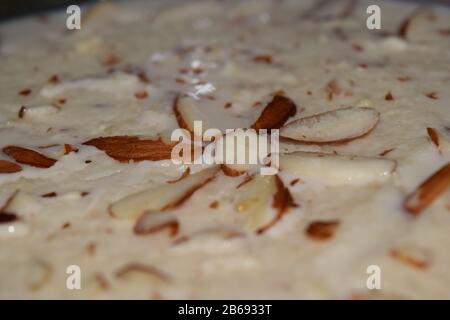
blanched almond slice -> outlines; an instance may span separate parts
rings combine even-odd
[[[382,182],[389,178],[395,169],[396,165],[395,161],[379,158],[371,158],[350,156],[327,154],[304,152],[296,152],[294,153],[280,155],[280,167],[282,171],[285,171],[297,176],[305,182],[316,182],[331,186],[348,185],[362,185]]]
[[[326,240],[330,238],[334,235],[335,231],[339,224],[339,221],[335,220],[331,221],[316,221],[309,224],[305,232],[307,236],[315,240]]]
[[[14,173],[18,172],[22,170],[21,166],[15,163],[4,160],[0,160],[0,174],[7,173]]]
[[[139,263],[130,263],[119,269],[116,273],[116,277],[122,280],[131,281],[137,281],[141,282],[143,281],[148,282],[146,281],[154,282],[155,280],[165,282],[170,282],[171,279],[169,275],[155,267],[150,265]]]
[[[110,206],[109,211],[112,216],[121,219],[134,219],[138,218],[146,211],[163,211],[172,209],[177,207],[186,201],[196,191],[214,178],[218,168],[216,167],[207,169],[195,174],[190,175],[183,179],[175,183],[163,185],[145,190],[128,196]]]
[[[418,215],[431,204],[450,187],[450,163],[447,163],[424,182],[413,192],[407,197],[404,203],[404,207],[410,214],[414,215]]]
[[[178,220],[172,215],[168,213],[155,212],[153,211],[148,211],[143,214],[143,216],[138,219],[134,227],[134,233],[141,235],[151,234],[160,231],[165,230],[169,230],[171,237],[176,236],[178,232],[179,226]]]
[[[294,207],[293,199],[288,189],[285,188],[281,180],[278,176],[267,176],[258,175],[241,186],[237,195],[235,206],[238,212],[246,214],[246,221],[244,227],[245,231],[255,232],[260,234],[266,231],[282,218],[283,214],[291,207]],[[269,205],[271,203],[274,210],[270,210]]]
[[[251,127],[256,130],[265,129],[279,129],[288,119],[296,114],[297,108],[294,102],[290,99],[284,96],[277,94],[268,104],[262,112],[259,117]]]
[[[302,142],[313,143],[327,143],[344,142],[352,140],[365,135],[374,129],[379,120],[379,112],[372,108],[357,108],[349,107],[318,114],[293,121],[289,123],[280,129],[280,136]]]
[[[45,156],[35,151],[28,149],[16,146],[8,146],[3,148],[3,152],[7,155],[11,157],[17,162],[21,164],[24,164],[40,168],[49,168],[53,166],[56,162],[56,160]]]
[[[165,143],[162,139],[157,140],[141,139],[135,136],[113,136],[109,137],[99,137],[85,142],[82,144],[93,146],[103,151],[112,158],[121,162],[127,162],[131,160],[136,161],[145,161],[143,160],[155,161],[171,159],[171,153],[173,145]]]
[[[203,130],[205,130],[214,128],[219,130],[223,133],[225,133],[226,129],[245,128],[249,126],[249,119],[235,117],[226,109],[221,106],[217,107],[210,105],[209,101],[202,101],[196,100],[190,97],[177,97],[174,102],[173,107],[173,111],[176,117],[179,127],[187,130],[192,133],[194,133],[194,121],[202,121]]]

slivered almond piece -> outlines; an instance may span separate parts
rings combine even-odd
[[[172,184],[166,184],[139,192],[128,196],[112,204],[109,209],[110,214],[114,217],[122,219],[134,219],[138,218],[146,211],[164,211],[176,208],[189,199],[192,194],[214,178],[218,168],[212,167],[195,174],[192,174],[181,180]]]
[[[339,225],[339,221],[335,220],[331,220],[333,221],[316,221],[309,224],[305,231],[307,236],[315,240],[327,240],[333,236],[336,230],[336,229]]]
[[[396,168],[396,162],[392,160],[380,158],[372,158],[340,155],[305,152],[296,152],[292,153],[280,155],[280,169],[297,176],[303,181],[308,182],[316,182],[331,186],[350,185],[363,185],[376,183],[380,183],[389,178]]]
[[[396,248],[392,249],[389,253],[391,257],[412,267],[419,269],[425,269],[429,266],[430,262],[430,257],[429,252],[417,247],[406,246],[404,247]]]
[[[430,205],[449,188],[450,184],[450,162],[442,167],[419,186],[415,191],[408,195],[404,203],[404,208],[411,214],[415,216],[419,215],[420,213]]]
[[[137,221],[134,227],[134,233],[139,235],[143,235],[152,234],[164,230],[169,230],[170,236],[172,237],[177,235],[179,228],[179,223],[177,219],[172,215],[168,213],[164,213],[151,211],[146,211]]]
[[[173,145],[167,144],[160,139],[156,140],[142,139],[136,136],[112,136],[110,137],[101,137],[92,139],[83,143],[85,145],[93,146],[103,151],[112,158],[121,162],[127,162],[131,160],[136,161],[145,161],[143,160],[155,161],[171,159],[171,153]]]
[[[260,234],[266,231],[282,218],[284,214],[290,207],[294,207],[293,199],[288,189],[285,188],[281,180],[278,176],[266,176],[256,175],[253,179],[249,180],[239,188],[235,203],[235,207],[238,212],[246,215],[244,227],[245,231],[254,232]],[[271,201],[273,210],[269,208]]]
[[[225,133],[226,129],[245,128],[249,126],[250,122],[251,121],[244,118],[240,118],[234,115],[226,109],[221,106],[215,106],[210,104],[210,101],[199,101],[189,97],[178,97],[174,99],[173,107],[173,111],[176,117],[178,125],[180,128],[188,130],[192,135],[194,132],[194,121],[202,121],[203,130],[214,128],[218,129],[223,133]]]
[[[290,99],[284,96],[277,94],[273,98],[267,105],[264,109],[259,117],[251,127],[256,130],[265,129],[279,129],[288,119],[296,114],[297,108],[294,102]]]
[[[273,197],[273,201],[272,206],[277,212],[277,213],[273,220],[267,224],[259,228],[256,232],[259,234],[263,233],[276,224],[291,207],[295,207],[297,206],[294,202],[293,198],[288,188],[284,186],[282,181],[277,174],[274,177],[276,188],[276,192]]]
[[[432,142],[438,149],[440,148],[440,144],[439,137],[437,130],[433,128],[429,127],[427,127],[427,132],[429,137]]]
[[[161,270],[153,266],[147,264],[137,263],[130,263],[119,269],[116,273],[115,272],[116,277],[122,280],[133,281],[135,280],[141,282],[142,280],[146,280],[152,282],[156,280],[164,282],[170,282],[171,279],[170,276]]]
[[[53,166],[56,162],[56,160],[45,156],[35,151],[21,147],[15,146],[8,146],[3,148],[3,152],[7,155],[13,158],[17,163],[28,165],[39,168],[49,168]]]
[[[188,167],[183,173],[180,177],[174,180],[167,181],[167,183],[175,183],[189,176],[190,172],[190,168]]]
[[[280,136],[302,142],[311,143],[326,143],[347,142],[363,136],[371,132],[379,121],[379,112],[372,108],[356,108],[350,107],[322,113],[292,121],[281,128],[280,132]]]
[[[22,170],[21,166],[15,163],[4,160],[0,160],[0,174],[7,173],[14,173],[19,172]]]

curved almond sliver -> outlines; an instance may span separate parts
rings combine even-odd
[[[49,168],[53,166],[57,162],[56,160],[43,155],[35,151],[21,147],[15,146],[8,146],[3,148],[3,152],[7,155],[13,158],[17,163],[28,165],[39,168]]]
[[[7,173],[14,173],[18,172],[22,170],[21,166],[15,163],[8,161],[4,160],[0,160],[0,174]]]
[[[379,120],[379,112],[372,108],[358,108],[350,107],[326,112],[307,117],[292,121],[280,129],[280,136],[302,142],[311,143],[319,143],[317,144],[327,143],[346,142],[363,136],[373,130]]]

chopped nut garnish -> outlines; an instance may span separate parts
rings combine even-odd
[[[51,192],[43,194],[40,196],[46,198],[56,197],[57,195],[57,193],[55,192]]]
[[[59,79],[58,75],[54,74],[56,75],[51,76],[48,81],[48,82],[52,84],[56,84],[59,83]]]
[[[29,96],[27,95],[31,94],[32,90],[30,89],[23,89],[25,90],[21,90],[18,94],[18,95],[23,96]]]
[[[258,55],[253,58],[254,63],[255,62],[262,62],[267,64],[271,64],[272,62],[272,56],[270,55]]]
[[[209,208],[214,209],[218,208],[219,204],[220,203],[216,200],[209,204]]]
[[[315,240],[327,240],[333,236],[336,230],[340,223],[338,220],[334,220],[330,221],[318,221],[310,223],[306,230],[306,235]]]
[[[385,96],[385,100],[388,101],[393,101],[394,99],[394,97],[391,92],[388,92]]]
[[[148,95],[147,91],[140,91],[135,93],[135,97],[138,99],[144,99],[148,97]]]
[[[437,93],[435,92],[431,92],[426,94],[425,94],[428,98],[433,99],[438,99]]]

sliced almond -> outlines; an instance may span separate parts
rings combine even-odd
[[[19,165],[15,163],[8,161],[4,160],[0,160],[0,174],[9,173],[13,173],[20,172],[22,169],[23,168]]]
[[[296,114],[297,108],[294,102],[290,99],[284,96],[277,94],[267,105],[264,109],[259,117],[254,123],[251,127],[256,130],[265,129],[279,129],[288,119]]]
[[[425,18],[429,18],[434,16],[434,15],[433,11],[429,8],[419,7],[418,9],[414,11],[403,20],[400,25],[397,32],[398,36],[406,40],[409,38],[411,26],[414,20],[417,20],[422,17]]]
[[[401,247],[392,249],[389,253],[391,257],[410,266],[414,268],[420,269],[424,269],[428,267],[430,263],[430,256],[429,252],[421,248],[412,246],[405,246]]]
[[[315,240],[327,240],[333,236],[336,230],[336,229],[339,225],[339,221],[335,220],[331,221],[316,221],[309,224],[305,231],[307,236]]]
[[[282,218],[283,215],[289,208],[294,206],[292,197],[287,188],[286,189],[278,176],[268,176],[256,175],[253,179],[249,180],[239,188],[235,203],[235,207],[238,212],[246,215],[244,228],[246,231],[253,232],[260,234],[266,231]],[[274,211],[269,208],[271,201]]]
[[[168,230],[172,237],[177,235],[179,228],[179,224],[177,219],[172,215],[168,213],[164,213],[151,211],[147,211],[138,219],[134,227],[134,233],[139,235],[143,235],[152,234],[164,230]]]
[[[433,144],[440,150],[440,142],[439,135],[436,129],[429,127],[427,127],[427,132],[430,139]]]
[[[404,208],[411,214],[417,216],[425,209],[429,206],[450,187],[450,163],[447,163],[425,181],[414,191],[408,195],[404,203]]]
[[[173,107],[173,111],[176,117],[179,127],[187,130],[193,134],[194,132],[194,121],[202,121],[203,130],[211,129],[214,128],[219,130],[223,133],[225,133],[226,129],[245,128],[249,126],[249,120],[235,116],[224,108],[219,106],[215,107],[209,104],[208,102],[196,100],[190,97],[177,97],[174,102]]]
[[[49,168],[53,166],[56,162],[56,160],[45,156],[35,151],[21,147],[15,146],[8,146],[3,148],[3,152],[7,155],[13,158],[17,163],[28,165],[39,168]]]
[[[289,208],[298,206],[294,202],[293,198],[288,188],[284,186],[283,182],[277,174],[273,178],[275,182],[276,187],[276,191],[273,197],[272,207],[277,210],[276,216],[267,224],[261,227],[257,231],[257,233],[260,234],[266,231],[278,222],[289,209]]]
[[[173,184],[166,184],[139,192],[126,197],[111,205],[109,209],[111,216],[122,219],[134,219],[138,218],[146,211],[163,211],[172,209],[178,207],[187,200],[199,189],[214,178],[218,168],[210,168],[189,176]]]
[[[112,158],[121,162],[129,162],[130,160],[137,161],[145,161],[143,160],[156,161],[170,159],[173,145],[165,143],[162,139],[155,140],[141,139],[136,136],[112,136],[110,137],[99,137],[85,142],[82,144],[93,146],[103,151]]]
[[[161,281],[166,283],[171,281],[171,277],[161,270],[153,266],[147,264],[137,263],[129,263],[123,267],[118,270],[115,274],[118,279],[129,281],[138,282],[150,282]]]
[[[322,113],[292,121],[284,126],[280,130],[280,136],[302,142],[311,143],[324,144],[328,143],[345,142],[364,136],[373,130],[379,120],[379,112],[372,108],[356,108],[350,107]]]
[[[282,171],[285,171],[297,176],[303,181],[308,182],[316,182],[331,186],[350,185],[363,185],[383,182],[391,176],[396,167],[396,162],[392,160],[380,158],[372,158],[340,155],[304,152],[297,152],[293,153],[280,155],[280,167]]]

